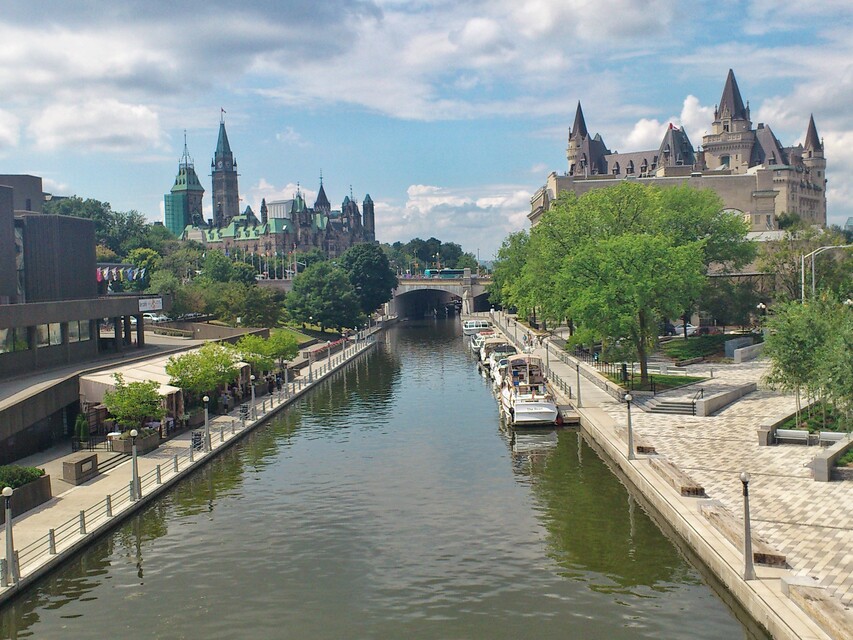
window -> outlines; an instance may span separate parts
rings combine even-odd
[[[48,324],[36,325],[37,341],[37,347],[40,348],[50,346],[54,346],[62,344],[61,331],[61,325],[58,323],[52,323]]]
[[[80,320],[79,323],[79,337],[80,341],[87,341],[91,339],[91,335],[90,326],[91,324],[89,320]]]
[[[27,336],[27,330],[24,326],[19,328],[14,328],[0,329],[0,353],[9,353],[17,351],[24,351],[28,349]]]
[[[79,333],[79,323],[76,321],[70,321],[68,324],[68,339],[69,343],[75,343],[80,341]]]

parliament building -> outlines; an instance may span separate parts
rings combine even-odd
[[[203,188],[185,146],[174,185],[165,198],[165,225],[179,238],[196,240],[211,248],[216,248],[230,255],[282,256],[292,252],[307,252],[316,248],[329,258],[335,258],[354,245],[375,242],[374,204],[369,194],[363,199],[361,210],[352,195],[345,197],[340,209],[333,211],[321,178],[317,199],[310,207],[299,189],[292,199],[267,202],[263,200],[257,214],[249,207],[240,213],[237,165],[228,140],[224,119],[221,119],[217,144],[211,164],[213,203],[213,218],[205,220],[202,213]]]

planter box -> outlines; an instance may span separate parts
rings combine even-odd
[[[13,518],[42,504],[50,500],[52,497],[49,475],[45,475],[38,479],[14,490],[11,502]],[[5,509],[0,509],[0,524],[5,523]]]
[[[148,436],[137,437],[136,441],[137,451],[137,455],[143,455],[159,447],[160,441],[160,437],[159,433],[154,433]],[[116,452],[132,455],[132,439],[129,437],[116,439],[112,441],[112,450]]]

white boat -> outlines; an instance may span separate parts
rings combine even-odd
[[[495,331],[492,329],[488,329],[479,332],[471,337],[471,342],[470,344],[472,352],[476,354],[479,358],[479,353],[484,341],[495,336]]]
[[[514,349],[511,344],[507,342],[506,338],[498,336],[493,336],[484,340],[480,349],[478,356],[481,362],[485,366],[490,366],[489,358],[493,351],[510,348]]]
[[[500,362],[506,360],[509,356],[517,354],[517,349],[512,344],[506,343],[504,345],[494,348],[489,355],[487,363],[493,378],[495,377]]]
[[[492,323],[487,320],[477,319],[475,320],[467,320],[462,322],[463,332],[463,336],[471,336],[485,329],[489,329],[492,327]]]
[[[554,398],[548,391],[543,373],[541,358],[525,354],[509,356],[500,389],[501,406],[510,425],[517,427],[547,424],[560,424],[560,413]]]

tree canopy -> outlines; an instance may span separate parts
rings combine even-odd
[[[170,378],[172,384],[179,387],[197,400],[206,393],[211,393],[220,385],[231,382],[237,378],[239,371],[237,364],[238,360],[235,351],[216,343],[207,343],[198,349],[168,359],[165,369]]]
[[[705,283],[705,275],[711,264],[724,271],[752,259],[754,246],[746,240],[747,225],[740,216],[725,212],[721,201],[713,192],[684,187],[662,189],[626,181],[617,186],[592,190],[580,197],[564,193],[528,234],[513,234],[503,243],[494,270],[493,295],[524,313],[536,309],[549,320],[569,318],[585,330],[583,334],[610,343],[627,341],[640,363],[643,380],[647,379],[647,354],[656,337],[661,318],[678,316],[693,305]]]
[[[370,314],[383,304],[390,300],[398,283],[395,275],[390,266],[387,256],[378,245],[370,244],[359,244],[348,249],[338,261],[339,266],[346,272],[358,298],[361,311],[366,314]]]
[[[292,291],[286,296],[286,307],[290,318],[297,322],[318,324],[323,331],[328,327],[334,327],[339,330],[358,327],[363,321],[358,296],[346,272],[329,261],[317,263],[309,267],[295,279]]]
[[[142,426],[142,422],[147,419],[160,420],[166,414],[159,391],[159,384],[154,381],[137,381],[126,383],[121,374],[116,372],[114,388],[105,392],[103,402],[107,409],[116,419],[118,424],[133,428]]]

